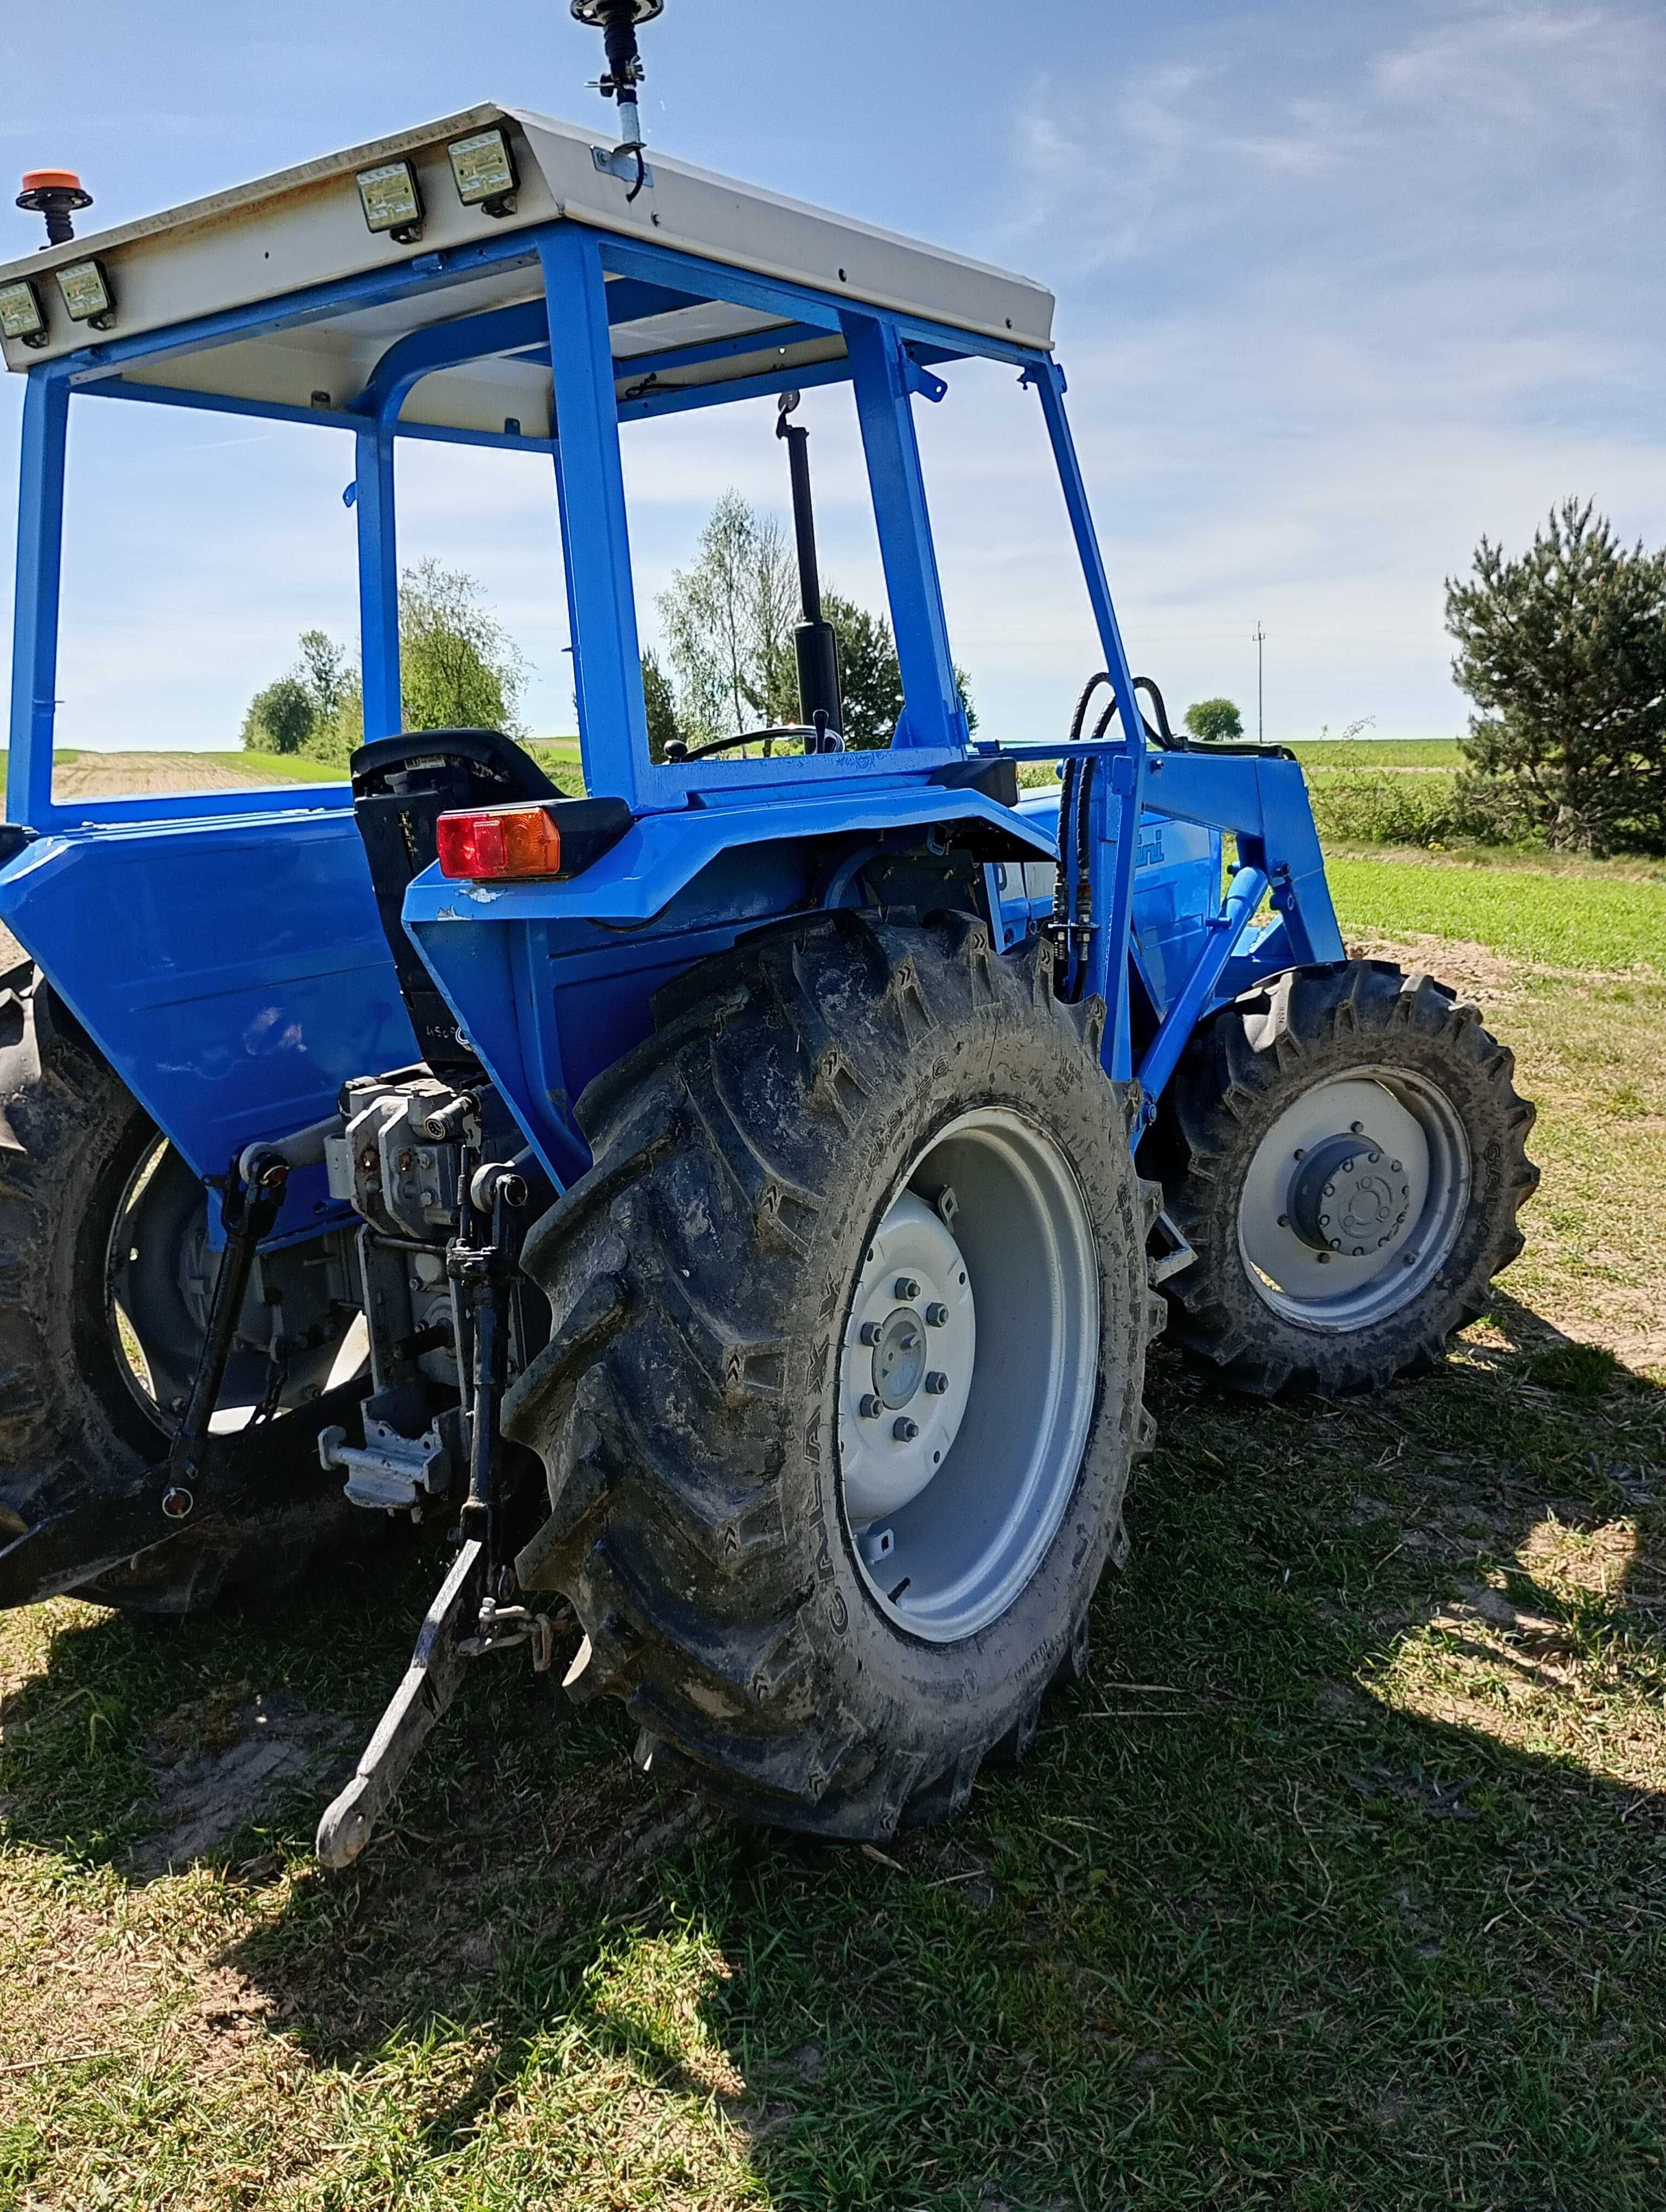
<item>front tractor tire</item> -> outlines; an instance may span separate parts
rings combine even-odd
[[[1167,1212],[1197,1256],[1167,1282],[1173,1337],[1237,1389],[1253,1395],[1340,1394],[1383,1387],[1402,1373],[1427,1371],[1443,1359],[1450,1336],[1484,1312],[1493,1278],[1523,1249],[1516,1214],[1539,1181],[1523,1146],[1535,1112],[1513,1089],[1513,1055],[1485,1029],[1478,1009],[1426,975],[1408,975],[1384,961],[1357,960],[1288,971],[1219,1010],[1189,1041],[1148,1144],[1161,1165]]]
[[[523,1262],[552,1304],[552,1340],[511,1394],[504,1428],[545,1461],[551,1516],[518,1562],[522,1583],[565,1594],[587,1633],[569,1688],[620,1697],[641,1725],[638,1759],[765,1824],[873,1840],[964,1808],[982,1761],[1027,1750],[1048,1683],[1085,1662],[1088,1607],[1107,1558],[1118,1556],[1129,1462],[1149,1438],[1141,1394],[1147,1336],[1163,1310],[1146,1284],[1147,1199],[1132,1169],[1124,1099],[1099,1070],[1094,1010],[1058,1003],[1045,945],[1003,958],[973,917],[841,914],[770,932],[703,964],[656,1002],[657,1033],[592,1086],[580,1107],[596,1164],[532,1232]]]

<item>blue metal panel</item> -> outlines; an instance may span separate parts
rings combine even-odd
[[[603,265],[596,236],[569,223],[546,235],[542,248],[559,441],[556,466],[561,474],[573,647],[584,770],[587,788],[640,805],[648,754],[647,729]]]
[[[1303,964],[1338,961],[1347,957],[1327,883],[1322,854],[1299,763],[1262,756],[1212,756],[1201,751],[1153,755],[1151,764],[1150,805],[1164,813],[1234,831],[1242,859],[1266,871],[1273,883],[1273,905],[1284,921],[1292,960]]]
[[[373,426],[360,428],[356,441],[356,510],[357,523],[364,734],[368,742],[395,733],[403,727],[398,627],[398,581],[396,530],[394,441],[391,422],[380,417]]]
[[[350,813],[337,811],[230,822],[76,833],[40,838],[0,873],[0,917],[25,945],[119,1075],[198,1173],[222,1173],[233,1152],[254,1138],[279,1136],[323,1117],[348,1076],[409,1063],[416,1051],[373,896],[363,849]]]
[[[964,749],[970,740],[965,715],[958,696],[901,341],[889,319],[850,312],[842,319],[852,371],[906,706],[895,744]]]
[[[26,385],[22,426],[7,810],[9,820],[40,825],[51,811],[68,403],[68,386],[61,374],[37,369]]]

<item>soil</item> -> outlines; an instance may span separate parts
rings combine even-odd
[[[346,1767],[356,1735],[351,1724],[335,1716],[312,1714],[283,1695],[248,1694],[246,1684],[185,1705],[160,1723],[146,1748],[146,1759],[156,1778],[163,1826],[133,1853],[131,1870],[141,1875],[177,1871],[225,1844],[239,1828],[255,1820],[285,1784],[303,1784],[319,1791],[330,1770]]]

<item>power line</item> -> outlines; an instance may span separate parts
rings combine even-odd
[[[1262,623],[1258,620],[1254,639],[1257,647],[1257,743],[1264,743],[1264,698],[1263,670],[1264,647],[1266,634]]]

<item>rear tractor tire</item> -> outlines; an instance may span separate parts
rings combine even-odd
[[[1513,1089],[1513,1057],[1445,985],[1380,961],[1360,960],[1289,971],[1222,1009],[1198,1030],[1183,1054],[1150,1143],[1161,1161],[1167,1211],[1197,1255],[1167,1282],[1173,1337],[1237,1389],[1259,1396],[1305,1391],[1332,1395],[1383,1387],[1401,1373],[1426,1371],[1444,1358],[1449,1337],[1484,1312],[1493,1278],[1523,1249],[1516,1214],[1539,1181],[1523,1146],[1535,1112]]]
[[[897,918],[840,913],[768,933],[696,969],[656,1002],[657,1034],[593,1085],[580,1105],[596,1164],[531,1233],[523,1263],[552,1304],[552,1340],[512,1392],[504,1427],[545,1461],[552,1513],[518,1562],[523,1584],[563,1592],[587,1633],[569,1688],[622,1698],[641,1724],[638,1759],[765,1824],[873,1840],[964,1808],[982,1760],[1027,1750],[1048,1683],[1085,1663],[1088,1607],[1107,1558],[1117,1557],[1130,1460],[1150,1439],[1140,1398],[1147,1338],[1163,1309],[1146,1287],[1145,1232],[1155,1205],[1132,1169],[1124,1097],[1108,1086],[1097,1060],[1097,1011],[1055,1000],[1047,946],[1000,957],[978,920]]]
[[[0,977],[0,1550],[57,1510],[142,1488],[167,1455],[173,1405],[182,1402],[198,1356],[212,1261],[205,1256],[203,1188],[119,1079],[64,1015],[38,971],[27,964]],[[211,1516],[131,1558],[88,1561],[87,1575],[51,1585],[126,1612],[175,1614],[203,1610],[228,1591],[275,1593],[298,1581],[320,1548],[348,1539],[352,1508],[331,1497],[274,1509],[231,1526]]]

